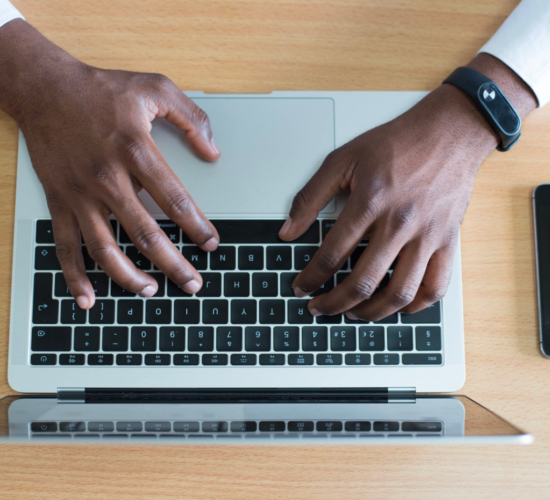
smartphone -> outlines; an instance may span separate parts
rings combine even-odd
[[[539,330],[540,348],[543,355],[550,358],[550,184],[541,184],[534,189],[533,196],[534,230],[535,240],[535,254],[537,281],[538,312],[539,318]]]

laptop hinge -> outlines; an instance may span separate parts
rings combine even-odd
[[[85,403],[86,399],[85,388],[57,388],[57,403]]]

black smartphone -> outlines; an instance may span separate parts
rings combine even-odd
[[[541,184],[534,189],[533,196],[534,230],[535,240],[535,253],[537,280],[537,289],[539,322],[539,333],[541,353],[545,356],[550,358],[550,184]]]

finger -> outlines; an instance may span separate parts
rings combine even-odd
[[[178,249],[168,238],[134,191],[130,193],[128,187],[121,190],[121,194],[117,200],[112,200],[110,208],[138,250],[161,270],[167,276],[181,288],[191,295],[198,292],[202,285],[202,278],[192,265],[185,259]]]
[[[374,231],[368,245],[362,253],[350,275],[339,285],[327,294],[324,294],[314,298],[309,302],[308,307],[311,314],[316,316],[320,314],[332,315],[341,313],[352,309],[372,296],[406,241],[406,236],[400,237],[388,235],[386,230],[381,229]],[[387,226],[381,224],[381,228]]]
[[[308,229],[318,216],[319,212],[339,193],[342,191],[342,170],[346,162],[345,158],[338,149],[328,155],[319,169],[300,191],[298,192],[293,201],[289,217],[282,226],[278,236],[285,241],[290,241],[295,239],[301,235]]]
[[[415,299],[425,273],[432,251],[420,242],[414,242],[405,246],[399,254],[399,258],[388,285],[381,292],[374,293],[372,297],[345,313],[347,317],[353,320],[358,318],[368,321],[377,321],[391,315],[410,304]]]
[[[445,295],[451,279],[454,254],[457,245],[453,245],[439,250],[433,254],[427,266],[426,272],[415,298],[412,302],[402,309],[402,312],[409,313],[414,313],[424,309],[432,304],[442,299]]]
[[[82,233],[89,255],[113,281],[129,292],[137,293],[145,297],[149,297],[155,294],[158,288],[158,284],[155,279],[135,267],[128,257],[124,254],[118,245],[107,217],[107,210],[102,211],[96,208],[88,207],[81,212],[77,214]]]
[[[176,223],[191,239],[195,243],[206,251],[214,251],[219,245],[219,236],[216,230],[198,207],[179,179],[167,164],[158,150],[152,139],[148,138],[142,142],[142,151],[135,157],[139,159],[139,164],[134,174],[139,183],[144,186],[170,220]]]
[[[56,245],[56,253],[61,266],[66,284],[81,309],[90,309],[95,304],[95,296],[93,288],[86,274],[82,251],[80,229],[76,217],[69,211],[62,209],[52,211],[52,222],[54,237]]]
[[[375,213],[369,209],[364,200],[358,195],[354,193],[347,202],[342,212],[334,225],[328,233],[321,246],[305,269],[296,278],[293,285],[295,293],[298,297],[302,297],[315,291],[340,269],[345,261],[357,246],[370,226],[375,221]]]
[[[164,118],[186,134],[186,137],[195,152],[204,159],[214,161],[220,157],[220,152],[213,138],[209,119],[206,113],[200,108],[190,99],[182,93],[172,81],[161,75],[156,76],[158,81],[157,90],[154,94],[153,98],[157,107],[155,115],[158,118]]]

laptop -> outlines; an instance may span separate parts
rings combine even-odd
[[[175,391],[238,391],[241,398],[256,391],[269,391],[275,397],[290,390],[306,395],[328,391],[336,397],[338,392],[401,398],[423,393],[453,392],[463,386],[465,374],[460,252],[456,251],[452,278],[445,299],[416,314],[395,314],[376,323],[353,322],[343,315],[312,317],[307,314],[307,300],[296,298],[291,288],[294,277],[305,267],[347,202],[344,196],[336,197],[320,214],[319,218],[297,242],[283,242],[276,236],[288,214],[293,197],[318,168],[327,154],[361,133],[398,116],[425,96],[423,92],[275,92],[264,95],[222,95],[189,92],[185,93],[209,115],[222,158],[211,165],[194,156],[181,133],[164,121],[155,121],[152,133],[158,149],[220,233],[220,250],[209,255],[199,250],[163,213],[147,193],[139,194],[166,234],[203,276],[204,287],[192,298],[179,289],[138,252],[116,219],[111,222],[120,245],[138,267],[152,274],[160,285],[156,296],[145,299],[128,292],[109,279],[83,251],[89,276],[96,292],[96,305],[88,312],[80,310],[69,293],[56,257],[50,217],[42,187],[32,168],[23,135],[19,139],[8,377],[11,388],[22,393],[57,394],[59,400],[85,401],[91,393],[120,394],[120,390],[173,395]],[[339,272],[317,293],[326,293],[350,272],[367,242],[362,242]]]

